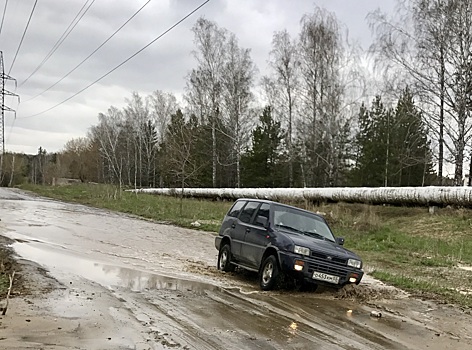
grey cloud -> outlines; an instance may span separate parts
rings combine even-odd
[[[261,74],[265,74],[273,33],[286,28],[295,38],[298,33],[300,20],[303,14],[313,11],[314,5],[311,1],[299,0],[290,1],[282,0],[261,1],[251,0],[213,0],[190,18],[122,67],[91,88],[60,107],[37,117],[24,119],[28,115],[40,112],[62,101],[86,86],[141,48],[201,3],[193,0],[158,1],[154,0],[130,23],[92,58],[66,79],[39,98],[21,104],[7,148],[17,150],[36,149],[40,144],[50,151],[60,150],[68,138],[84,136],[91,125],[96,123],[98,112],[105,112],[110,105],[124,106],[124,98],[128,98],[133,90],[145,95],[156,89],[173,92],[181,96],[185,86],[185,77],[196,64],[191,54],[193,47],[193,36],[191,29],[198,17],[202,16],[235,33],[241,46],[251,49],[252,57]],[[17,90],[24,102],[58,80],[84,58],[110,35],[146,1],[97,0],[63,45],[40,70],[23,86]],[[44,57],[83,4],[83,0],[43,0],[39,3],[12,73],[20,82],[28,76]],[[379,2],[374,0],[342,1],[321,0],[316,3],[336,13],[338,19],[348,27],[352,37],[360,39],[364,43],[370,43],[370,33],[364,18],[368,12],[377,9]],[[34,1],[9,2],[4,27],[0,37],[0,44],[4,51],[6,68],[9,68]],[[381,1],[385,9],[390,11],[395,0]],[[12,123],[12,116],[7,116],[7,130]]]

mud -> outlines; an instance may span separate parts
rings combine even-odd
[[[217,255],[213,234],[139,220],[128,216],[78,205],[61,203],[36,197],[17,191],[0,189],[0,234],[10,239],[6,244],[18,254],[17,262],[21,264],[24,289],[11,301],[9,312],[0,319],[0,348],[15,349],[315,349],[472,349],[472,319],[467,310],[417,299],[399,290],[382,284],[368,276],[359,286],[338,291],[327,288],[310,291],[283,289],[273,292],[260,292],[255,274],[238,271],[224,274],[215,269]],[[381,318],[369,316],[372,310],[381,312]],[[48,276],[39,272],[48,270]]]

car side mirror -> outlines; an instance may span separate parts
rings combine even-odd
[[[263,216],[257,216],[256,221],[256,225],[263,226],[261,227],[267,228],[268,226],[268,218]]]
[[[345,239],[342,237],[336,237],[336,242],[337,244],[342,246],[343,244],[344,246]]]

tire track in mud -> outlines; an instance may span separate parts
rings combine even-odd
[[[197,267],[195,261],[189,261],[188,271],[210,275],[224,282],[226,292],[230,293],[245,302],[250,301],[256,309],[261,307],[259,302],[248,299],[248,294],[255,299],[262,299],[271,314],[276,314],[286,320],[295,319],[290,315],[296,310],[298,323],[297,330],[300,335],[302,326],[308,327],[305,338],[311,340],[313,345],[313,330],[321,329],[328,334],[328,340],[332,339],[334,334],[347,335],[335,341],[336,344],[341,343],[343,348],[370,349],[403,349],[432,348],[445,349],[444,345],[434,346],[438,344],[447,344],[447,340],[443,338],[438,342],[435,338],[441,335],[456,341],[461,338],[441,332],[436,329],[426,326],[426,322],[421,323],[411,318],[410,313],[400,313],[384,305],[385,303],[393,305],[397,302],[404,302],[415,303],[407,293],[370,278],[365,285],[353,286],[341,290],[323,289],[314,293],[302,293],[292,290],[284,290],[280,292],[259,292],[255,275],[248,276],[244,273],[223,273],[212,267],[202,265]],[[332,312],[328,310],[318,310],[320,304],[333,304],[352,305],[350,311],[344,306],[342,312]],[[371,308],[383,310],[385,316],[382,320],[369,317]],[[307,306],[307,301],[315,304],[311,308]],[[425,344],[421,341],[426,337],[430,338]],[[228,307],[234,307],[235,303],[231,303]],[[315,340],[319,340],[318,333]],[[276,322],[272,318],[270,322]]]
[[[339,308],[345,308],[336,304],[335,300],[321,300],[310,295],[310,299],[314,302],[315,309],[310,308],[305,299],[303,305],[294,303],[298,299],[297,295],[286,293],[262,292],[258,294],[253,294],[248,298],[237,293],[226,291],[236,298],[257,308],[264,311],[265,315],[272,318],[272,323],[275,314],[285,325],[290,324],[290,328],[291,334],[295,333],[311,343],[315,343],[324,340],[319,344],[325,346],[328,344],[345,349],[353,348],[358,349],[383,349],[388,348],[393,349],[398,348],[398,345],[381,335],[370,329],[367,332],[347,318],[345,312],[340,313]],[[335,309],[330,306],[334,302]],[[348,325],[349,331],[345,330]],[[325,309],[319,310],[323,308],[324,303]],[[290,300],[286,300],[287,296]]]
[[[195,349],[221,349],[223,344],[217,340],[215,342],[213,334],[201,327],[190,319],[186,310],[182,310],[181,302],[184,298],[183,293],[163,290],[150,292],[138,294],[140,295],[124,293],[120,296],[125,305],[139,322],[146,328],[150,340],[157,345],[172,348]]]
[[[172,347],[199,349],[251,349],[259,347],[266,349],[321,347],[325,349],[399,349],[404,347],[369,328],[363,331],[359,325],[331,312],[330,317],[324,316],[327,311],[311,313],[299,304],[295,307],[276,293],[252,293],[250,297],[231,290],[216,288],[211,288],[198,292],[187,290],[146,290],[138,294],[120,293],[119,297],[123,299],[125,305],[136,318],[148,328],[150,336],[161,339],[162,344],[172,344]]]

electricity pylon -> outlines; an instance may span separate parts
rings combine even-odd
[[[16,96],[19,101],[19,96],[5,89],[5,80],[14,80],[16,85],[16,80],[7,74],[6,75],[4,68],[3,53],[4,52],[0,51],[0,100],[1,104],[0,107],[1,111],[0,134],[1,141],[0,148],[0,186],[3,179],[3,164],[5,152],[5,111],[14,112],[16,117],[16,111],[5,105],[5,96]]]

